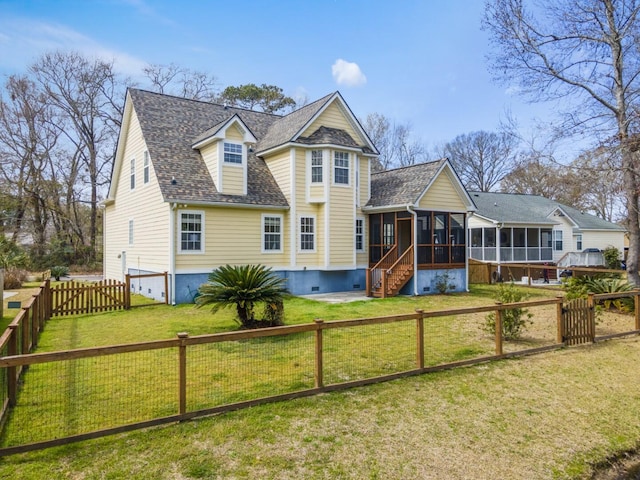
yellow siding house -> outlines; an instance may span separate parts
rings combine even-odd
[[[211,271],[224,264],[264,264],[286,279],[289,290],[295,294],[366,289],[370,295],[388,296],[403,291],[416,294],[432,291],[437,275],[451,271],[458,290],[466,289],[466,266],[465,239],[466,216],[474,207],[447,159],[372,175],[371,162],[376,160],[378,152],[339,92],[332,93],[287,115],[281,116],[132,89],[128,90],[109,194],[104,203],[104,277],[122,279],[126,274],[169,273],[169,292],[165,292],[155,279],[141,279],[132,286],[139,293],[156,298],[167,296],[171,304],[190,302]],[[393,272],[405,271],[402,280]]]

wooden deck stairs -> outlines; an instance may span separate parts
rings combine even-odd
[[[396,296],[399,292],[414,275],[414,250],[412,245],[399,256],[397,246],[393,246],[387,253],[376,265],[368,270],[367,281],[367,295],[372,297],[383,298],[392,296]]]

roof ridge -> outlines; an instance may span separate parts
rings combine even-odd
[[[429,165],[441,162],[447,159],[447,157],[443,157],[442,159],[436,160],[428,161],[415,164],[398,167],[391,169],[374,172],[371,172],[371,175],[375,175],[392,172],[415,167]]]
[[[283,118],[287,115],[274,114],[246,108],[228,105],[221,103],[189,98],[171,94],[162,93],[134,87],[129,87],[128,90],[133,91],[138,91],[147,94],[157,95],[157,96],[173,98],[179,100],[215,106],[222,108],[231,109],[242,112],[246,112],[279,118]],[[290,112],[288,115],[294,112]]]

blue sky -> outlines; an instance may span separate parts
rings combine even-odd
[[[23,72],[40,54],[57,49],[78,51],[87,55],[115,59],[117,70],[136,78],[145,64],[177,64],[191,69],[210,72],[217,77],[221,87],[249,83],[278,85],[293,98],[303,95],[311,101],[339,89],[358,118],[376,111],[400,123],[411,123],[414,135],[430,147],[451,140],[457,135],[477,130],[496,130],[506,111],[511,111],[525,131],[535,117],[545,119],[553,111],[550,105],[529,105],[509,93],[513,89],[492,81],[485,58],[489,50],[487,34],[479,28],[485,2],[478,0],[399,0],[395,2],[371,0],[292,1],[288,0],[254,1],[72,0],[0,0],[0,76]]]

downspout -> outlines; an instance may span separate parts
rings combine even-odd
[[[474,214],[471,212],[467,215],[469,216],[465,215],[465,284],[464,288],[466,292],[469,292],[469,261],[471,244],[470,239],[470,232],[468,226],[468,218]]]
[[[497,275],[496,282],[501,276],[501,230],[503,226],[503,223],[496,223],[496,246],[497,252],[496,250],[497,268]]]
[[[414,296],[418,296],[418,278],[417,280],[418,272],[418,266],[417,243],[418,228],[417,221],[417,214],[411,205],[407,205],[406,209],[413,217],[413,238],[414,260],[414,277],[413,282],[414,292]]]
[[[169,300],[170,304],[174,306],[176,305],[175,298],[175,284],[176,286],[175,274],[175,218],[177,207],[177,203],[172,203],[170,206],[169,241],[169,273],[171,281],[170,282],[170,291]]]

